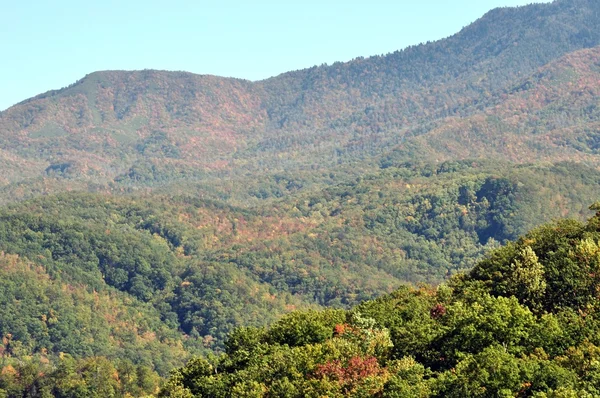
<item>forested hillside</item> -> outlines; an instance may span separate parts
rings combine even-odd
[[[600,2],[593,0],[557,0],[551,3],[493,10],[449,38],[384,55],[293,71],[259,82],[156,70],[94,72],[68,87],[30,98],[0,114],[0,397],[104,397],[161,396],[394,396],[511,396],[566,397],[600,395],[595,373],[599,358],[596,326],[598,215],[585,224],[589,205],[600,199]]]
[[[530,159],[545,161],[569,160],[597,163],[596,133],[600,124],[598,101],[600,90],[600,46],[571,53],[539,69],[535,74],[514,83],[512,87],[488,105],[478,105],[479,110],[469,115],[453,116],[441,119],[429,125],[426,135],[415,129],[413,135],[418,136],[396,151],[395,156],[409,157],[417,154],[437,158],[490,157],[524,163]]]
[[[450,38],[408,48],[391,54],[291,72],[258,83],[182,72],[147,71],[108,71],[92,73],[71,86],[26,100],[0,114],[0,161],[9,171],[3,183],[53,177],[79,181],[93,190],[95,184],[146,186],[182,179],[202,179],[218,175],[238,175],[248,170],[256,178],[267,172],[302,169],[315,164],[330,167],[340,162],[364,161],[395,149],[406,158],[424,156],[431,160],[496,156],[521,162],[539,158],[551,161],[578,158],[597,163],[596,156],[584,139],[573,138],[571,131],[593,130],[599,119],[592,99],[598,90],[598,50],[590,48],[600,45],[598,2],[590,0],[559,0],[552,3],[494,10]]]
[[[46,357],[53,363],[65,352],[78,361],[94,356],[110,361],[123,360],[163,375],[190,356],[222,350],[226,336],[239,326],[265,326],[291,310],[328,307],[347,308],[392,291],[406,283],[437,283],[462,270],[470,269],[485,252],[552,217],[557,213],[578,217],[587,213],[585,206],[599,196],[600,171],[571,163],[547,166],[499,164],[495,162],[465,161],[434,164],[389,165],[379,172],[317,192],[271,198],[263,208],[243,209],[220,202],[185,196],[176,197],[158,194],[118,196],[74,193],[43,197],[5,207],[0,213],[0,249],[3,253],[0,334],[11,342],[2,357],[34,362]],[[259,194],[268,195],[287,182],[280,182]]]
[[[598,378],[600,351],[598,313],[600,213],[586,224],[565,220],[535,229],[518,240],[492,252],[468,274],[458,276],[436,288],[403,288],[390,295],[363,303],[349,311],[332,310],[294,312],[266,328],[242,328],[230,335],[226,345],[226,353],[218,358],[195,359],[173,374],[159,397],[215,397],[238,396],[274,397],[513,397],[593,397],[600,393]]]

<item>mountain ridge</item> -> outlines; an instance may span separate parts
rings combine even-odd
[[[528,40],[534,43],[542,38],[547,41],[559,43],[557,49],[551,52],[545,51],[544,59],[537,64],[542,64],[555,57],[557,51],[564,53],[569,44],[559,34],[575,34],[567,40],[575,41],[574,48],[600,44],[600,37],[585,30],[587,23],[577,31],[573,25],[583,18],[584,22],[596,21],[597,16],[591,16],[591,21],[586,21],[587,16],[582,16],[568,9],[572,5],[584,5],[589,8],[591,14],[598,7],[595,3],[582,0],[563,0],[548,4],[535,4],[514,8],[503,8],[492,10],[481,18],[450,37],[426,44],[414,46],[382,56],[375,56],[358,59],[345,63],[338,63],[328,66],[314,67],[296,71],[287,72],[271,78],[255,82],[233,78],[224,78],[208,75],[197,75],[186,72],[169,72],[175,75],[193,76],[197,79],[210,78],[249,83],[253,85],[264,85],[268,91],[270,83],[284,80],[289,77],[323,71],[327,74],[335,73],[340,67],[348,69],[351,77],[354,72],[363,72],[362,64],[368,68],[375,68],[378,60],[386,64],[396,64],[400,69],[387,68],[389,73],[403,75],[402,68],[408,68],[404,73],[409,73],[408,82],[411,78],[410,74],[417,73],[417,69],[408,67],[406,60],[423,52],[433,55],[442,44],[451,49],[442,51],[438,54],[444,57],[459,58],[468,50],[470,41],[481,42],[481,36],[490,35],[490,31],[511,32],[509,33],[494,33],[493,37],[501,41],[483,46],[475,46],[470,52],[469,62],[473,62],[474,57],[490,58],[491,47],[500,45],[499,50],[510,50],[509,44],[514,44],[513,36],[523,38],[523,28],[513,29],[526,20],[531,26],[530,13],[534,12],[542,15],[563,12],[571,19],[570,24],[565,23],[548,27],[553,21],[537,17],[539,33],[533,35],[536,40]],[[148,71],[132,71],[127,73],[141,74],[164,73],[160,71],[146,70]],[[104,72],[93,72],[78,82],[82,82]],[[49,92],[42,95],[63,93],[71,87]],[[507,26],[496,20],[507,18],[513,22]],[[421,83],[425,83],[429,79],[412,76]],[[458,70],[467,71],[467,63]],[[515,68],[500,68],[509,72]],[[122,71],[113,71],[110,73],[122,73]],[[38,96],[26,101],[35,100]],[[450,62],[442,62],[450,66]],[[551,46],[545,45],[546,50]],[[513,35],[507,39],[506,35]],[[311,82],[306,80],[305,85]],[[491,54],[497,58],[497,54]]]
[[[408,48],[393,53],[290,72],[257,82],[209,75],[154,70],[93,72],[69,87],[40,95],[0,113],[0,165],[10,172],[3,178],[5,201],[22,185],[41,186],[46,178],[57,178],[74,187],[109,190],[144,189],[177,181],[196,182],[221,179],[244,180],[244,175],[265,176],[280,173],[304,173],[309,169],[316,178],[342,170],[352,173],[356,165],[372,170],[389,161],[400,163],[419,157],[433,162],[494,156],[517,162],[578,160],[597,165],[593,129],[600,116],[593,112],[590,98],[562,108],[559,103],[524,119],[525,127],[505,122],[507,110],[497,106],[510,97],[516,102],[518,88],[535,82],[541,68],[579,51],[597,52],[588,46],[600,45],[600,34],[591,28],[600,25],[600,8],[597,2],[582,0],[561,0],[554,3],[495,9],[449,38]],[[597,71],[582,63],[575,66],[594,78]],[[560,129],[554,121],[567,118],[571,130]],[[556,72],[553,84],[566,87],[560,80],[569,73],[565,70],[562,76]],[[589,112],[587,122],[571,115]],[[595,79],[588,80],[586,89],[594,91]],[[510,130],[498,131],[498,125],[510,126]],[[23,168],[16,167],[15,159],[22,159]],[[547,142],[537,140],[538,136],[547,137]]]
[[[514,345],[514,359],[499,345],[481,351],[467,338],[454,338],[446,322],[464,322],[459,333],[472,331],[470,318],[444,316],[447,288],[402,289],[375,302],[359,304],[408,284],[435,284],[477,266],[465,296],[494,281],[497,291],[484,296],[458,297],[451,312],[490,310],[503,322],[513,318],[501,308],[525,312],[554,307],[552,299],[534,300],[542,285],[523,284],[532,272],[554,292],[561,291],[561,258],[548,259],[556,237],[576,276],[569,281],[591,293],[581,298],[595,300],[600,282],[590,266],[597,267],[600,251],[589,237],[598,235],[598,215],[585,226],[572,220],[533,229],[560,216],[583,220],[600,194],[600,2],[585,0],[560,0],[553,3],[494,10],[450,38],[390,54],[292,72],[259,82],[190,73],[150,70],[93,72],[67,88],[42,94],[0,113],[0,282],[0,306],[7,316],[0,316],[0,396],[18,397],[44,390],[47,396],[91,396],[138,396],[157,393],[159,379],[192,355],[207,354],[210,364],[194,359],[170,380],[173,387],[190,376],[236,383],[231,377],[268,351],[302,337],[296,326],[306,323],[333,350],[331,360],[318,364],[307,354],[321,382],[336,374],[344,375],[356,358],[338,359],[367,347],[355,338],[379,335],[354,308],[390,327],[395,352],[392,357],[382,356],[383,381],[404,382],[392,375],[403,355],[414,355],[426,365],[444,368],[443,377],[454,377],[450,366],[467,366],[469,355],[497,354],[526,365],[546,361],[540,351],[532,351],[541,361],[522,359],[520,344]],[[314,323],[309,316],[289,311],[333,307]],[[540,345],[559,355],[571,352],[560,344]],[[267,390],[241,384],[236,392]],[[441,345],[447,337],[461,341],[453,347]],[[514,391],[519,392],[528,378],[515,380]],[[405,298],[417,307],[397,310]],[[404,325],[402,318],[413,313],[417,322]],[[564,239],[576,225],[577,241]],[[506,292],[521,294],[518,299],[499,298]],[[218,363],[219,375],[203,373]],[[502,244],[507,244],[490,257],[485,254]],[[275,328],[261,336],[270,321]],[[544,277],[540,264],[553,272]],[[534,232],[511,244],[529,229]],[[434,324],[439,337],[428,334]],[[316,381],[313,370],[304,375]],[[285,391],[283,384],[270,391]]]

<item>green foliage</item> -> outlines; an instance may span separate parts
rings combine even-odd
[[[600,290],[595,288],[595,272],[598,247],[599,222],[597,214],[586,224],[569,221],[560,221],[535,229],[518,240],[492,252],[469,273],[455,278],[435,290],[404,288],[375,300],[363,303],[348,311],[294,312],[266,329],[240,329],[229,336],[226,353],[209,364],[204,360],[196,360],[176,372],[161,393],[164,397],[186,388],[199,396],[228,396],[244,392],[262,397],[278,396],[425,397],[505,397],[524,396],[547,397],[596,396],[600,391],[600,329],[598,300]],[[560,284],[552,278],[560,271],[569,286],[583,286],[570,296],[559,295],[551,290]]]
[[[590,222],[562,221],[535,228],[561,215],[583,219],[587,205],[600,196],[598,164],[598,48],[599,4],[589,0],[560,0],[552,3],[494,10],[451,38],[382,56],[297,71],[256,83],[178,72],[97,72],[65,89],[41,95],[0,113],[0,203],[19,202],[0,210],[0,316],[1,353],[0,396],[139,396],[156,392],[158,378],[194,355],[208,354],[175,371],[160,393],[164,397],[221,396],[422,396],[592,396],[600,394],[599,370],[600,212]],[[436,288],[398,288],[404,283],[437,283],[474,267],[473,271]]]
[[[333,374],[346,374],[348,363],[341,358],[376,358],[381,368],[391,361],[411,357],[429,369],[441,372],[494,343],[505,344],[510,355],[525,355],[534,345],[555,356],[580,343],[597,327],[591,297],[579,293],[596,290],[595,270],[598,265],[598,221],[595,217],[586,225],[570,220],[537,228],[523,238],[489,254],[468,277],[455,279],[464,301],[454,303],[448,290],[401,290],[376,301],[367,301],[346,314],[342,311],[293,313],[266,330],[260,329],[295,308],[317,308],[320,304],[348,308],[399,286],[404,281],[437,281],[473,264],[479,256],[522,228],[541,222],[549,213],[543,212],[562,194],[561,203],[583,201],[570,195],[569,187],[581,187],[596,178],[592,169],[505,165],[492,171],[487,163],[443,164],[422,176],[427,165],[392,167],[312,193],[298,192],[294,197],[277,199],[268,205],[244,209],[214,201],[156,195],[119,197],[96,194],[66,194],[36,199],[6,207],[0,213],[0,250],[21,256],[17,263],[29,273],[8,272],[3,280],[1,331],[12,336],[11,354],[21,358],[46,352],[52,357],[66,351],[78,359],[94,356],[128,359],[136,365],[148,366],[163,375],[191,355],[224,351],[229,358],[224,367],[231,370],[253,363],[253,358],[273,356],[272,347],[314,347],[336,340],[328,369]],[[274,388],[303,390],[293,380],[319,364],[302,363]],[[330,376],[312,380],[309,388],[331,390]],[[91,314],[99,311],[94,294],[102,298],[105,317],[93,318]],[[528,204],[534,194],[548,205],[533,210]],[[62,292],[65,286],[77,289],[77,300]],[[514,194],[507,203],[496,197],[506,195],[507,189]],[[370,391],[370,383],[346,388]],[[483,246],[480,238],[491,231],[494,235]],[[238,336],[235,328],[243,325],[252,327]],[[581,326],[579,311],[588,315]],[[376,380],[383,390],[387,378]],[[584,194],[592,197],[592,183]],[[550,196],[546,185],[555,187]]]
[[[269,329],[268,336],[268,340],[272,343],[281,344],[285,344],[292,347],[320,343],[332,337],[334,326],[345,322],[345,315],[343,311],[337,310],[326,310],[328,311],[310,312],[297,312],[287,315],[277,322]]]
[[[127,361],[114,362],[102,357],[90,357],[85,359],[77,360],[66,354],[62,354],[50,361],[43,357],[37,357],[16,361],[9,358],[3,358],[1,367],[2,375],[0,379],[0,392],[4,391],[6,397],[59,397],[64,398],[95,397],[99,398],[108,397],[122,398],[136,396],[150,396],[158,391],[160,380],[159,376],[147,367],[134,365]]]
[[[516,242],[498,251],[488,259],[477,265],[465,283],[470,284],[484,280],[494,294],[514,295],[523,303],[534,309],[538,307],[551,311],[561,307],[569,307],[576,310],[585,311],[595,304],[596,293],[600,288],[597,269],[600,265],[598,261],[600,250],[597,243],[600,239],[600,233],[598,227],[598,215],[584,225],[571,221],[563,221],[541,227],[532,231]]]

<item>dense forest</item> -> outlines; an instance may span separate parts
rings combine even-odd
[[[600,199],[600,3],[595,0],[556,0],[551,3],[495,9],[451,37],[388,54],[294,71],[259,82],[156,70],[93,72],[69,87],[44,93],[0,113],[0,397],[322,397],[354,396],[425,397],[590,397],[600,395],[597,311],[600,213],[588,221],[590,204]]]
[[[379,172],[316,192],[279,195],[291,182],[281,177],[249,189],[266,201],[265,207],[243,208],[212,200],[155,193],[120,195],[73,193],[47,196],[5,206],[0,212],[1,291],[0,334],[5,344],[1,357],[15,379],[6,380],[7,390],[24,388],[19,373],[42,366],[49,378],[36,381],[35,388],[56,388],[52,373],[68,358],[78,388],[94,388],[82,369],[92,357],[101,362],[105,370],[119,376],[121,367],[140,370],[147,379],[143,392],[155,391],[163,377],[192,357],[228,353],[228,337],[240,327],[266,327],[293,310],[314,311],[327,307],[338,308],[337,314],[393,291],[409,282],[435,284],[474,266],[483,255],[561,212],[579,218],[587,213],[586,205],[599,195],[600,171],[572,163],[549,166],[473,161],[437,163],[386,164]],[[116,375],[111,388],[120,393],[141,387],[137,383],[124,388]]]
[[[54,357],[45,349],[34,355],[25,355],[27,347],[10,333],[3,336],[0,393],[8,397],[56,396],[61,397],[156,395],[160,397],[222,397],[237,396],[260,397],[372,397],[493,397],[497,396],[576,397],[595,397],[600,391],[597,374],[600,355],[598,304],[600,253],[600,207],[598,203],[590,208],[598,212],[586,223],[565,219],[538,227],[518,239],[490,252],[469,273],[459,273],[438,286],[402,287],[392,293],[357,305],[350,309],[296,310],[265,327],[239,327],[229,334],[220,354],[194,358],[161,383],[158,375],[149,368],[126,359],[95,356],[78,359],[62,352]],[[38,325],[35,332],[48,338],[38,343],[50,346],[64,318],[85,317],[86,293],[54,286],[42,272],[24,264],[15,256],[3,255],[3,275],[22,285],[17,303],[26,303],[41,294],[52,295],[54,308],[47,309],[48,314],[25,324]],[[97,292],[91,299],[97,311],[112,308],[109,296]],[[36,306],[29,304],[22,307],[23,313]],[[93,324],[91,328],[103,329],[104,325]]]
[[[359,305],[349,310],[298,311],[284,317],[267,328],[239,328],[228,337],[225,353],[217,357],[197,358],[172,374],[159,397],[224,397],[233,396],[256,397],[466,397],[591,397],[600,394],[600,384],[598,378],[600,351],[598,312],[600,217],[599,213],[585,224],[566,219],[545,225],[492,252],[469,273],[457,275],[438,287],[402,288],[391,294]],[[600,210],[599,203],[593,209]]]

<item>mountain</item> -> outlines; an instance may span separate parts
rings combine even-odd
[[[11,156],[23,159],[24,170],[10,174],[9,182],[30,177],[52,175],[105,184],[115,181],[143,185],[180,178],[205,178],[216,173],[239,173],[247,169],[257,173],[267,170],[296,169],[316,164],[323,166],[381,155],[390,150],[418,146],[431,137],[438,145],[430,159],[482,156],[483,152],[496,150],[499,143],[476,140],[457,143],[456,138],[440,136],[438,129],[450,119],[473,116],[486,109],[491,119],[504,109],[496,109],[504,96],[515,95],[514,90],[536,80],[541,67],[571,52],[600,45],[598,2],[589,0],[560,0],[552,3],[494,10],[450,38],[405,49],[391,54],[291,72],[257,83],[180,72],[144,71],[131,72],[111,71],[92,73],[70,87],[46,93],[23,102],[0,114],[0,144]],[[594,73],[596,50],[583,63],[569,66],[590,75]],[[554,130],[547,114],[542,114],[538,131]],[[544,158],[546,149],[532,147],[526,157]],[[585,89],[595,90],[597,79],[589,79]],[[574,103],[572,111],[586,112],[583,108]]]
[[[394,156],[410,156],[410,150],[414,149],[427,156],[442,159],[491,157],[523,163],[533,160],[550,162],[570,160],[598,164],[596,137],[597,130],[600,125],[600,113],[597,99],[600,94],[599,76],[600,70],[600,46],[570,53],[538,69],[536,73],[522,80],[503,93],[492,103],[468,115],[447,117],[431,123],[428,127],[428,132],[413,139]]]
[[[552,3],[493,10],[452,37],[385,55],[291,72],[259,82],[154,70],[93,72],[71,86],[34,97],[0,113],[0,338],[0,396],[140,396],[157,393],[162,377],[198,354],[211,360],[193,360],[167,382],[177,396],[214,387],[209,395],[300,388],[295,382],[273,386],[264,361],[305,366],[291,373],[334,396],[355,391],[396,391],[394,396],[417,396],[427,390],[469,397],[458,389],[465,377],[499,358],[521,368],[506,391],[522,386],[524,395],[561,388],[594,393],[590,383],[565,385],[551,380],[581,377],[582,368],[565,364],[569,355],[589,348],[580,339],[595,335],[595,326],[558,333],[572,320],[578,325],[596,316],[575,299],[562,303],[560,294],[590,302],[593,272],[580,271],[593,262],[594,221],[584,227],[574,221],[534,230],[557,217],[587,218],[589,205],[600,197],[599,145],[600,43],[600,3],[589,0],[559,0]],[[517,314],[537,331],[518,343],[501,339],[502,327],[482,347],[465,346],[473,311],[482,311],[494,322]],[[548,296],[528,296],[524,280],[531,276],[542,285],[538,268],[514,270],[520,264],[535,265],[528,246],[543,265]],[[374,354],[364,336],[384,337],[387,328],[392,344]],[[413,289],[402,285],[439,284],[454,277],[449,287]],[[372,369],[379,390],[360,384]],[[564,276],[555,264],[579,263]],[[453,317],[444,318],[436,304],[452,307]],[[301,364],[286,360],[312,349]],[[400,369],[419,391],[407,390]],[[526,387],[537,377],[547,384]],[[563,289],[559,278],[570,276]]]

